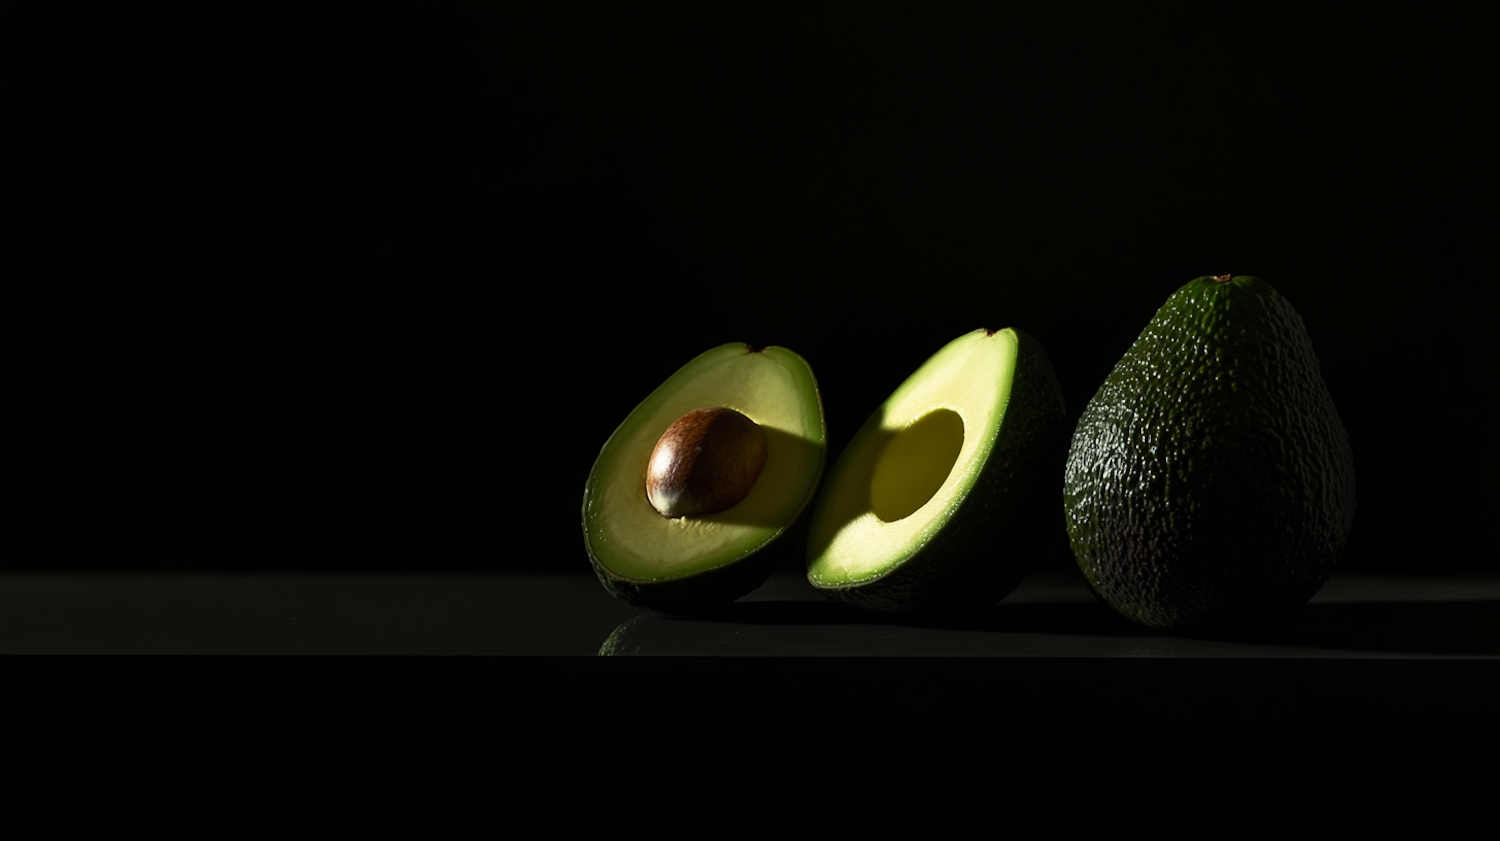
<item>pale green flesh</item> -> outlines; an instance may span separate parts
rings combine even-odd
[[[828,476],[809,531],[809,578],[820,586],[847,586],[878,579],[896,568],[941,529],[970,491],[994,446],[1011,390],[1018,343],[1013,330],[1002,330],[990,335],[981,329],[954,340],[927,361],[899,387],[858,432]]]
[[[783,531],[803,508],[819,476],[825,432],[816,386],[805,360],[779,346],[750,353],[744,344],[729,344],[708,351],[688,363],[641,403],[611,436],[595,464],[586,488],[584,509],[586,542],[596,561],[618,576],[642,582],[685,577],[722,566],[750,553]],[[732,408],[758,424],[767,436],[767,462],[747,497],[734,506],[716,514],[669,519],[660,515],[646,499],[645,472],[652,449],[666,428],[691,410],[713,406]]]

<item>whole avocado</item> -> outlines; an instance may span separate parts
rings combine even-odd
[[[1301,318],[1286,299],[1258,277],[1198,277],[1169,297],[1084,410],[1072,440],[1065,472],[1064,503],[1069,539],[1083,576],[1099,598],[1136,623],[1167,632],[1188,633],[1250,626],[1285,616],[1309,601],[1331,574],[1351,530],[1355,507],[1355,480],[1351,450]]]

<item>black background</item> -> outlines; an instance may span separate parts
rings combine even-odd
[[[977,327],[1021,327],[1049,350],[1074,418],[1159,305],[1200,274],[1255,274],[1273,283],[1303,315],[1356,455],[1359,509],[1342,570],[1438,572],[1492,571],[1494,560],[1469,548],[1496,501],[1490,388],[1478,368],[1492,273],[1478,258],[1494,231],[1477,137],[1493,91],[1477,81],[1478,17],[1341,3],[1272,18],[1252,12],[1057,4],[1044,16],[873,3],[820,7],[714,4],[712,9],[545,4],[459,5],[397,13],[359,8],[113,10],[82,15],[8,4],[10,135],[6,169],[12,192],[6,287],[4,565],[13,569],[587,571],[578,518],[583,484],[598,448],[639,399],[695,354],[727,341],[786,345],[810,361],[822,388],[833,458],[871,409],[943,343]]]

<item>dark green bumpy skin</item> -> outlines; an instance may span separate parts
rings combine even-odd
[[[1070,542],[1081,571],[1099,598],[1136,623],[1167,632],[1188,633],[1253,626],[1287,615],[1307,603],[1329,577],[1351,531],[1355,507],[1355,478],[1350,447],[1301,319],[1286,299],[1258,277],[1236,277],[1224,283],[1204,276],[1189,283],[1169,298],[1086,407],[1073,437],[1065,474],[1064,505]]]
[[[1067,442],[1066,413],[1062,393],[1051,362],[1037,339],[1015,328],[1018,341],[1017,361],[1010,399],[993,450],[974,485],[947,525],[916,553],[883,578],[852,587],[820,589],[829,598],[867,610],[894,613],[930,614],[990,607],[1014,590],[1054,544],[1063,552],[1053,489],[1065,457]]]

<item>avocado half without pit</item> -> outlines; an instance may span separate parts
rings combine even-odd
[[[666,611],[687,611],[731,602],[760,585],[803,546],[793,528],[817,489],[825,461],[826,429],[818,387],[807,361],[789,349],[732,343],[709,350],[686,364],[637,406],[604,444],[587,480],[583,505],[584,539],[592,567],[607,591],[628,604]]]
[[[1067,444],[1064,403],[1052,366],[1038,341],[1017,329],[978,330],[950,342],[912,374],[868,419],[832,467],[809,524],[808,580],[827,597],[872,611],[924,612],[992,606],[1017,586],[1051,544],[1062,540],[1063,526],[1055,501]]]

